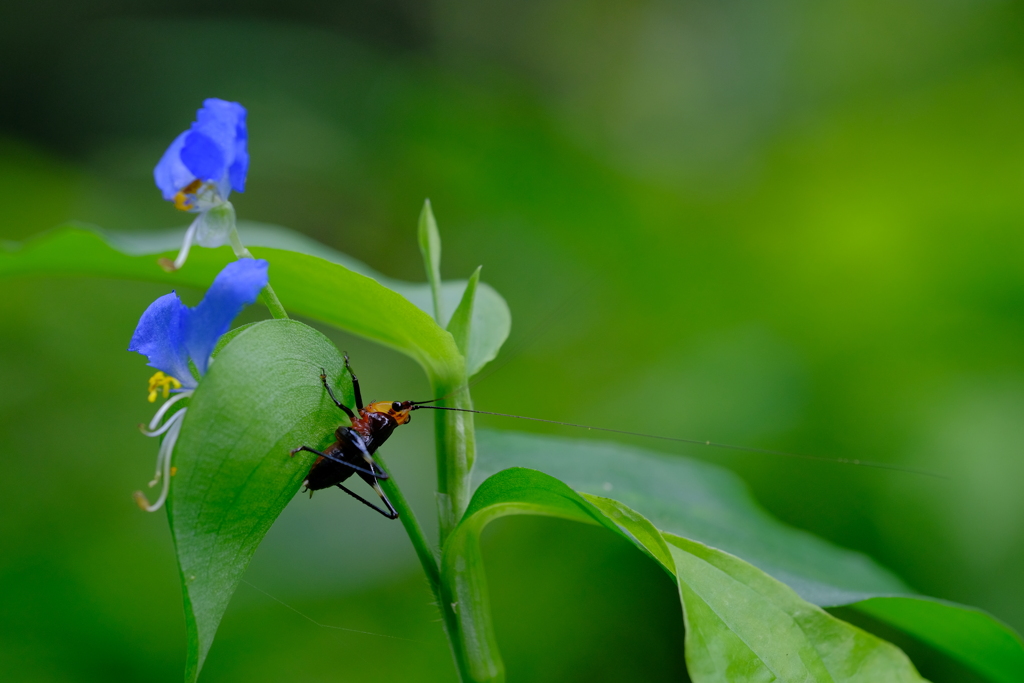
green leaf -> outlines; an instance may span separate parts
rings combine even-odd
[[[839,605],[882,594],[911,593],[905,583],[864,555],[841,548],[776,520],[755,501],[743,480],[724,468],[683,456],[662,454],[631,446],[595,440],[571,439],[483,429],[477,431],[478,454],[474,476],[477,482],[498,471],[513,466],[531,467],[560,479],[575,490],[620,501],[649,519],[657,528],[737,555],[795,589],[807,601],[826,606]]]
[[[529,466],[562,479],[631,535],[631,539],[669,572],[675,572],[666,547],[655,536],[658,530],[724,550],[739,556],[791,588],[804,599],[820,605],[849,605],[933,645],[993,681],[1008,683],[1024,680],[1024,645],[1015,631],[982,610],[912,594],[900,581],[865,556],[845,550],[782,524],[760,508],[741,479],[723,468],[679,456],[668,456],[629,446],[591,440],[575,440],[478,429],[478,458],[474,477],[478,481],[509,466]]]
[[[560,481],[534,470],[510,467],[481,482],[463,518],[443,548],[442,571],[459,615],[486,603],[487,595],[478,540],[485,525],[499,517],[517,514],[545,515],[600,525],[637,544],[676,577],[686,622],[686,656],[689,673],[694,683],[739,683],[763,681],[814,683],[906,683],[922,681],[905,655],[896,647],[834,617],[800,598],[794,591],[753,566],[733,556],[698,543],[660,532],[646,518],[619,502],[594,496],[582,497]],[[462,647],[494,648],[493,633],[468,633]],[[501,670],[474,671],[475,680],[495,680]],[[470,618],[465,627],[479,622]]]
[[[471,276],[462,298],[447,327],[448,331],[452,334],[457,346],[465,357],[470,357],[468,351],[474,337],[472,325],[472,313],[480,274],[482,267],[478,267]]]
[[[426,199],[420,215],[418,225],[418,239],[428,281],[432,291],[434,310],[434,317],[440,324],[444,319],[444,315],[441,302],[441,279],[440,272],[441,250],[441,242],[439,232],[429,199]]]
[[[843,683],[909,683],[923,681],[904,653],[895,646],[834,617],[818,607],[801,599],[792,589],[735,556],[677,536],[666,535],[676,572],[684,612],[687,670],[695,683],[735,683],[739,681],[759,681]]]
[[[694,681],[772,680],[873,681],[922,681],[899,649],[840,620],[798,597],[792,590],[756,568],[728,554],[676,536],[659,532],[646,518],[618,501],[583,493],[583,497],[629,533],[630,537],[677,579],[686,622],[686,653],[689,671]],[[801,652],[800,658],[791,658],[791,652]],[[747,678],[736,678],[742,670]]]
[[[242,221],[237,225],[243,242],[248,245],[268,247],[305,253],[343,266],[352,271],[370,278],[401,295],[429,315],[434,316],[433,287],[428,283],[412,283],[387,277],[355,259],[300,234],[278,226]],[[511,313],[502,296],[492,287],[484,282],[479,282],[475,292],[471,326],[473,331],[466,358],[467,377],[473,376],[495,357],[509,335],[511,324]],[[446,327],[450,324],[446,311],[455,311],[463,299],[468,284],[466,280],[442,281],[440,289],[442,316],[440,324]],[[178,248],[183,230],[168,232],[160,243],[151,244],[147,253],[157,254]],[[124,234],[107,233],[109,239],[116,239],[123,245]]]
[[[674,577],[675,573],[675,564],[668,546],[664,540],[662,533],[640,514],[618,501],[585,493],[579,493],[583,498],[592,504],[619,527],[629,533],[633,542]]]
[[[324,322],[383,344],[414,358],[434,381],[443,378],[451,382],[460,382],[464,374],[464,362],[451,336],[434,322],[432,318],[399,294],[364,275],[318,257],[279,249],[252,246],[253,256],[269,260],[271,281],[283,305],[293,313]],[[0,250],[0,276],[31,274],[62,275],[96,275],[166,282],[173,285],[207,288],[221,268],[235,258],[229,248],[193,250],[185,266],[175,273],[166,273],[156,265],[156,256],[172,257],[175,252],[166,251],[142,255],[137,252],[148,250],[146,238],[121,236],[114,240],[124,251],[114,248],[97,232],[75,227],[65,227],[13,249]]]
[[[241,221],[238,227],[242,239],[245,244],[300,252],[319,257],[375,280],[386,287],[399,293],[430,316],[434,314],[432,287],[427,283],[412,283],[387,277],[357,260],[298,233],[277,226]],[[472,376],[495,357],[508,336],[511,325],[511,314],[502,296],[488,284],[480,282],[477,287],[474,302],[472,322],[473,335],[466,361],[467,375]],[[464,280],[449,280],[441,283],[440,295],[442,312],[455,311],[463,298],[468,282]],[[172,240],[163,239],[163,243],[147,253],[157,254],[178,248],[183,230],[171,231]],[[445,314],[440,323],[446,328],[450,322]],[[113,238],[113,234],[108,233],[108,239]]]
[[[941,651],[992,680],[1002,683],[1018,683],[1024,680],[1024,645],[1019,635],[1008,626],[983,611],[934,599],[918,599],[902,597],[879,597],[856,603],[851,607],[893,625]]]
[[[248,326],[223,347],[191,398],[172,457],[176,469],[167,508],[179,564],[184,596],[188,643],[186,681],[196,680],[224,611],[251,558],[268,529],[299,488],[315,456],[305,452],[289,458],[289,450],[301,445],[324,447],[343,417],[325,393],[319,379],[320,369],[326,367],[333,386],[351,402],[351,388],[338,350],[322,334],[299,322],[273,319]]]
[[[491,287],[482,281],[476,287],[472,312],[471,327],[472,331],[467,349],[466,362],[467,377],[471,377],[480,371],[484,366],[495,358],[509,334],[511,323],[511,314],[504,299]],[[461,281],[445,282],[442,288],[442,300],[453,310],[457,310],[457,306],[461,301],[468,283]]]

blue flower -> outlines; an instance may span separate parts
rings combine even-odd
[[[171,456],[186,410],[178,410],[164,424],[160,424],[170,407],[183,398],[190,396],[209,367],[212,353],[218,341],[244,307],[254,302],[268,282],[268,264],[265,260],[241,259],[227,265],[217,276],[201,302],[194,308],[186,307],[174,292],[160,297],[149,306],[140,319],[128,349],[146,355],[149,365],[159,371],[149,381],[149,399],[152,403],[162,388],[165,399],[172,389],[177,394],[160,408],[144,433],[153,437],[166,433],[158,454],[156,474],[149,486],[154,486],[163,478],[163,490],[157,502],[150,505],[141,491],[135,494],[136,501],[144,510],[153,511],[162,507],[168,493]]]
[[[190,129],[175,138],[154,169],[154,179],[164,198],[181,210],[199,214],[188,230],[182,248],[173,264],[161,264],[170,271],[182,267],[193,241],[205,247],[216,247],[227,244],[235,224],[233,208],[228,200],[231,191],[244,192],[249,162],[247,147],[246,109],[238,103],[211,98],[205,101]]]
[[[172,143],[154,169],[154,178],[165,200],[173,201],[178,209],[197,212],[202,211],[205,203],[226,201],[232,189],[239,192],[244,191],[249,161],[247,145],[246,109],[240,104],[211,97],[205,101],[190,129],[180,134]]]

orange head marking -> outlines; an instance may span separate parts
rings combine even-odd
[[[380,413],[388,415],[394,419],[400,425],[408,423],[411,420],[410,411],[413,405],[411,401],[396,402],[384,401],[373,402],[366,406],[365,411],[369,413]]]

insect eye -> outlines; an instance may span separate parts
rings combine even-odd
[[[396,412],[398,412],[402,410],[402,405],[401,403],[396,401],[397,402],[393,402],[392,406],[392,410]]]

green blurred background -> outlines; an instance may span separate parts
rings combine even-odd
[[[473,388],[479,408],[676,436],[900,464],[949,474],[949,480],[737,453],[675,448],[675,452],[726,464],[744,477],[767,508],[787,522],[871,555],[926,594],[979,606],[1024,630],[1024,230],[1024,7],[1011,2],[758,2],[754,0],[647,2],[404,0],[300,3],[20,0],[0,9],[0,239],[18,241],[72,218],[127,231],[185,225],[152,185],[151,168],[207,96],[238,100],[248,108],[252,162],[247,192],[232,197],[241,218],[288,225],[400,279],[423,279],[414,226],[422,200],[430,196],[444,237],[444,277],[465,277],[479,264],[514,312],[508,362]],[[181,677],[185,638],[176,569],[165,517],[138,512],[130,493],[149,480],[157,446],[134,429],[150,416],[144,361],[124,350],[139,315],[165,286],[98,280],[38,278],[0,281],[0,679],[7,681],[176,681]],[[296,499],[267,537],[228,612],[203,674],[208,681],[453,681],[455,676],[430,595],[401,529],[339,494]],[[684,678],[678,603],[672,583],[634,549],[596,530],[555,521],[514,519],[495,524],[484,543],[498,629],[511,681],[654,681]],[[427,398],[428,385],[411,360],[331,331],[351,356],[371,399]],[[384,451],[424,521],[433,525],[430,421],[397,432]],[[971,680],[950,663],[905,639],[900,641],[933,680]],[[481,417],[477,425],[593,437],[568,430]],[[375,634],[321,628],[309,620]]]

